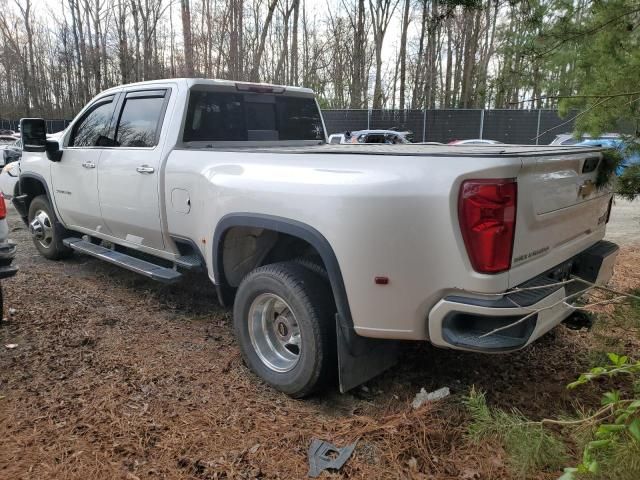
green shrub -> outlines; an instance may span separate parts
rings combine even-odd
[[[492,439],[500,442],[508,456],[508,466],[516,478],[523,478],[541,470],[557,470],[567,461],[564,444],[544,428],[542,424],[535,422],[529,422],[519,411],[506,412],[499,409],[491,409],[487,406],[484,393],[472,389],[469,395],[464,401],[472,420],[467,434],[473,441],[478,443],[486,439]]]
[[[615,193],[630,201],[640,194],[640,164],[636,164],[630,166],[625,169],[622,175],[618,177],[615,188]]]
[[[580,478],[588,478],[614,480],[640,480],[640,394],[640,362],[631,361],[628,357],[609,353],[608,357],[609,361],[607,365],[595,367],[582,375],[567,387],[574,389],[604,377],[624,376],[630,383],[632,393],[628,399],[618,390],[610,390],[604,393],[602,399],[602,408],[589,417],[583,419],[580,423],[589,427],[591,434],[583,449],[582,460],[576,467],[566,468],[561,480],[572,480]]]

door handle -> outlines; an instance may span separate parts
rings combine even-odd
[[[142,165],[138,167],[137,166],[136,171],[139,173],[152,173],[156,170],[154,168],[147,165]]]
[[[96,166],[93,162],[89,161],[86,161],[82,163],[82,167],[86,168],[91,169],[95,168]]]

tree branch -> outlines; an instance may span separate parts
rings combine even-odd
[[[629,92],[610,94],[598,95],[545,95],[542,96],[515,102],[509,102],[508,105],[515,105],[539,101],[549,99],[557,99],[590,98],[595,98],[599,99],[604,98],[613,98],[627,96],[631,96],[640,94],[640,91],[635,91]]]

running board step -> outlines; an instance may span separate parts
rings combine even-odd
[[[79,238],[67,238],[63,240],[64,245],[76,251],[93,256],[100,259],[119,266],[161,282],[166,283],[173,283],[179,280],[183,276],[178,272],[170,268],[163,267],[147,261],[139,259],[129,255],[97,245]]]
[[[199,270],[203,269],[203,263],[200,255],[193,253],[195,254],[183,255],[176,258],[175,262],[178,266],[188,270]]]

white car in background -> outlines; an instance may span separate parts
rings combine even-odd
[[[385,130],[362,130],[356,131],[330,134],[328,144],[405,144],[412,143],[410,139],[412,132],[407,131]]]
[[[20,162],[16,161],[5,165],[0,173],[0,190],[5,198],[9,200],[18,195],[18,182],[20,171]]]
[[[9,229],[6,218],[7,214],[7,209],[5,200],[0,194],[0,280],[14,276],[18,272],[18,267],[12,265],[12,263],[16,253],[17,245],[8,239]],[[3,297],[2,288],[0,284],[0,317],[3,317]]]
[[[504,143],[495,140],[485,139],[468,139],[464,140],[454,140],[448,143],[450,145],[498,145]]]

